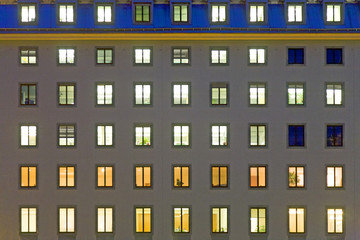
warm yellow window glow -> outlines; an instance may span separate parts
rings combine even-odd
[[[21,232],[24,233],[36,233],[37,231],[37,208],[31,207],[29,208],[25,207],[20,209],[21,219]]]
[[[22,167],[21,168],[21,187],[32,188],[37,186],[37,167],[33,166],[34,167],[24,166]]]
[[[113,208],[109,207],[101,207],[97,208],[97,232],[100,233],[109,233],[113,232]]]
[[[327,209],[327,222],[328,228],[327,232],[330,233],[343,233],[343,222],[344,210],[341,208],[336,208],[338,209],[333,208],[331,209]]]
[[[147,207],[138,207],[135,209],[136,219],[136,232],[140,233],[141,232],[145,233],[147,232],[151,232],[151,208]]]
[[[290,167],[288,168],[289,172],[289,187],[292,188],[302,188],[305,186],[304,179],[305,171],[304,167]]]
[[[149,166],[141,166],[135,168],[136,180],[136,187],[147,188],[151,187],[151,167]]]
[[[190,232],[190,209],[188,208],[174,208],[174,232],[176,233],[183,232],[187,233]]]
[[[99,166],[101,167],[97,167],[97,187],[112,187],[113,185],[113,167],[109,166]]]
[[[266,168],[265,166],[262,166],[258,167],[250,167],[250,187],[255,188],[261,188],[266,187]]]
[[[59,208],[59,232],[75,232],[75,208],[70,207],[68,208]]]
[[[227,233],[228,231],[228,209],[224,207],[220,208],[212,208],[212,232],[215,233],[221,233],[219,232]]]
[[[227,178],[228,172],[228,167],[224,166],[218,167],[212,167],[212,187],[228,187],[228,176]]]
[[[304,233],[305,231],[305,208],[289,208],[289,232],[292,233]]]
[[[75,167],[71,166],[63,166],[59,167],[59,187],[75,187]]]
[[[330,166],[332,167],[327,167],[327,187],[330,188],[342,188],[343,186],[343,167],[339,166]]]
[[[173,186],[176,188],[188,188],[189,186],[189,168],[191,167],[185,166],[174,166],[173,170],[174,172],[174,181]]]

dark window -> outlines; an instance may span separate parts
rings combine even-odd
[[[20,104],[23,105],[36,105],[37,103],[36,99],[37,97],[36,84],[21,84],[20,87]]]
[[[343,126],[335,125],[328,125],[327,128],[327,146],[343,146]]]
[[[288,51],[288,64],[304,64],[304,49],[302,48],[294,49],[296,48],[289,48]]]
[[[289,146],[303,146],[305,145],[304,132],[304,125],[290,125],[288,128],[288,135],[289,139],[288,140]]]
[[[113,49],[111,48],[97,48],[96,55],[96,63],[99,64],[113,64]]]
[[[138,23],[150,23],[150,5],[148,4],[136,4],[135,7],[135,22]]]
[[[341,64],[343,63],[342,54],[342,49],[340,48],[330,48],[326,49],[326,51],[327,56],[326,57],[327,61],[327,64]]]

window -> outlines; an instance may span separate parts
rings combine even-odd
[[[135,167],[135,187],[138,188],[151,188],[152,186],[152,171],[151,166],[139,166]]]
[[[288,169],[289,184],[289,188],[304,188],[305,186],[305,167],[301,166],[289,166]]]
[[[58,64],[63,65],[74,65],[75,63],[75,49],[73,48],[62,48],[58,49]]]
[[[113,186],[113,167],[111,166],[97,166],[97,187],[100,188],[112,188]]]
[[[20,84],[20,105],[37,105],[37,84]]]
[[[186,147],[190,146],[190,125],[182,124],[180,125],[173,125],[173,146],[181,146]]]
[[[96,21],[97,19],[96,23],[104,24],[108,24],[113,22],[113,15],[112,11],[113,5],[109,4],[97,4],[96,7],[97,16]]]
[[[111,207],[98,207],[97,210],[97,233],[112,233],[113,231],[113,208]]]
[[[37,126],[33,125],[21,125],[20,128],[20,133],[21,137],[20,146],[23,147],[33,147],[37,146]]]
[[[36,65],[37,63],[37,48],[33,47],[20,47],[20,63],[23,65]]]
[[[58,22],[61,23],[74,23],[74,17],[75,13],[74,8],[74,4],[59,4],[58,7]]]
[[[173,166],[173,174],[174,178],[173,187],[176,188],[189,188],[190,184],[190,167],[188,166]]]
[[[113,133],[113,126],[111,125],[97,125],[97,146],[105,146],[109,147],[113,146],[113,142],[114,138]]]
[[[286,7],[288,8],[287,15],[288,19],[288,23],[303,23],[303,5],[301,4],[290,4]]]
[[[288,143],[289,147],[297,147],[295,146],[301,147],[305,146],[304,125],[289,125],[288,128]]]
[[[251,208],[250,209],[250,232],[253,233],[266,233],[266,226],[267,213],[266,208],[260,207],[253,207]]]
[[[264,23],[265,21],[265,6],[263,5],[251,5],[253,4],[249,5],[249,22],[252,23]]]
[[[37,208],[35,207],[21,207],[20,210],[21,217],[21,221],[20,226],[21,224],[20,230],[21,228],[21,233],[36,233],[37,231]]]
[[[136,207],[135,210],[135,214],[136,224],[135,222],[136,228],[135,227],[136,233],[150,233],[152,230],[152,208],[150,207]]]
[[[210,49],[211,57],[210,65],[227,65],[228,63],[228,49],[222,48],[212,48]]]
[[[228,167],[226,166],[213,166],[211,167],[212,177],[212,188],[228,188]]]
[[[173,208],[174,228],[174,233],[189,233],[190,231],[190,208],[186,207],[175,207]]]
[[[344,218],[344,209],[342,208],[328,208],[327,211],[327,233],[332,233],[339,234],[343,233],[344,225],[343,216]]]
[[[75,104],[75,83],[59,83],[58,86],[58,92],[59,96],[58,101],[59,101],[59,105],[64,106],[74,106]]]
[[[301,208],[290,207],[289,210],[289,233],[305,233],[305,208]]]
[[[288,63],[289,65],[296,64],[304,64],[304,48],[288,48]]]
[[[221,4],[211,4],[211,22],[214,23],[226,23],[227,21],[227,5]]]
[[[249,51],[249,64],[266,64],[266,49],[264,48],[250,48]]]
[[[151,21],[151,16],[150,9],[151,5],[149,4],[135,4],[135,23],[150,23]]]
[[[212,233],[227,233],[228,231],[228,208],[226,207],[212,207]]]
[[[58,128],[58,137],[59,135],[58,145],[61,147],[71,147],[75,146],[75,125],[59,125]]]
[[[343,64],[342,48],[327,48],[326,51],[326,63],[329,64]]]
[[[75,186],[75,166],[59,166],[58,168],[59,184],[59,188],[74,188]]]
[[[178,83],[174,84],[173,85],[173,105],[180,106],[184,105],[185,106],[189,105],[190,103],[190,83],[182,83],[176,84]]]
[[[219,105],[227,105],[228,103],[227,99],[228,97],[228,84],[226,83],[212,83],[211,86],[211,104],[212,106]]]
[[[109,65],[113,64],[113,49],[111,48],[97,48],[96,51],[96,64],[103,65]]]
[[[341,125],[327,125],[327,146],[330,147],[339,147],[343,146],[343,126]]]
[[[62,233],[74,233],[75,231],[75,208],[73,207],[59,207],[59,232]]]
[[[266,84],[262,83],[253,83],[249,85],[249,91],[250,105],[265,105],[266,103]]]
[[[134,61],[135,65],[151,65],[152,63],[152,48],[135,48],[135,57]]]
[[[146,83],[148,84],[135,84],[135,105],[146,105],[150,106],[152,103],[152,94],[151,96],[152,88],[152,84],[150,83]]]
[[[114,95],[113,90],[113,84],[111,83],[98,83],[96,84],[97,92],[97,99],[96,103],[98,106],[101,105],[113,105],[113,99]]]
[[[250,125],[250,147],[265,147],[266,145],[266,125]]]
[[[21,181],[21,188],[36,188],[37,186],[37,167],[35,166],[22,166],[20,167]]]
[[[174,4],[173,7],[173,22],[176,23],[188,23],[189,21],[189,13],[188,15],[189,9],[189,5],[187,4]]]
[[[21,4],[20,6],[20,10],[21,18],[20,16],[21,23],[26,24],[36,23],[37,21],[37,5],[35,4]]]
[[[152,126],[150,125],[136,125],[135,128],[135,146],[151,146],[152,144],[152,133],[151,135],[152,130]]]
[[[288,84],[287,89],[288,87],[288,105],[294,105],[299,106],[304,105],[304,84],[302,83],[298,83],[294,84]]]
[[[173,57],[172,61],[173,65],[189,65],[190,63],[190,48],[173,48]]]
[[[211,146],[228,146],[228,126],[226,125],[212,125],[211,128]]]
[[[326,22],[329,23],[340,23],[342,20],[342,5],[340,4],[326,4]]]
[[[328,166],[327,169],[327,188],[343,188],[343,167],[341,166]]]
[[[250,188],[265,188],[266,186],[266,166],[251,166],[250,169]]]

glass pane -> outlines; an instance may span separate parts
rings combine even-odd
[[[143,85],[144,95],[143,104],[151,104],[151,86],[149,85]]]
[[[113,230],[113,209],[111,208],[106,208],[106,232],[112,232]]]
[[[105,138],[106,142],[105,145],[110,146],[113,144],[113,127],[111,126],[105,126],[105,132],[106,140]]]
[[[97,232],[105,232],[105,209],[103,208],[98,208],[97,215],[98,219],[97,223],[98,229],[97,227]]]
[[[305,225],[304,227],[305,222],[304,209],[300,208],[301,209],[297,209],[297,232],[302,233],[305,231]]]
[[[152,63],[151,62],[151,50],[149,49],[143,49],[143,63],[148,64]]]
[[[212,6],[212,22],[218,22],[219,20],[219,11],[218,6]]]
[[[142,232],[144,231],[143,214],[143,208],[136,208],[136,232]]]
[[[151,187],[151,167],[144,167],[144,187]]]
[[[67,219],[67,212],[66,208],[60,208],[59,211],[59,232],[66,232],[67,230],[67,225],[66,227]]]
[[[113,86],[111,85],[105,85],[105,100],[106,98],[105,104],[112,104],[113,88]]]
[[[182,85],[182,93],[181,97],[182,97],[181,103],[184,104],[189,104],[189,85]]]
[[[227,208],[221,208],[220,218],[221,218],[220,220],[221,224],[220,228],[220,232],[227,232]]]
[[[295,6],[290,6],[292,5],[288,6],[288,22],[294,22],[295,20]]]
[[[182,213],[181,208],[174,208],[174,232],[182,232]]]
[[[136,127],[135,130],[135,145],[141,145],[145,144],[143,142],[143,128],[141,127]]]
[[[144,208],[144,232],[151,232],[151,208]]]
[[[258,126],[259,143],[259,146],[265,146],[266,144],[266,127],[264,126]]]
[[[257,6],[250,6],[250,22],[256,22],[257,20]]]
[[[297,231],[297,226],[296,221],[297,223],[296,214],[296,209],[294,208],[289,208],[289,232],[292,233],[296,233]]]
[[[36,216],[37,212],[36,208],[29,208],[29,232],[36,232],[37,219]]]
[[[250,126],[250,145],[253,146],[257,146],[258,144],[258,126]]]
[[[112,7],[110,6],[105,6],[105,22],[111,22],[112,16]]]
[[[259,187],[265,187],[266,185],[266,168],[264,167],[259,167]]]
[[[28,127],[29,133],[29,144],[27,145],[32,146],[36,146],[36,134],[37,136],[36,130],[36,126],[30,126]]]
[[[185,187],[189,187],[189,167],[182,167],[182,186]]]
[[[336,167],[335,170],[335,186],[338,187],[342,187],[342,167]]]
[[[220,186],[219,171],[219,167],[212,167],[212,186],[214,187],[218,187]]]
[[[258,64],[259,63],[265,63],[265,49],[257,49]]]
[[[220,88],[220,104],[227,104],[227,88]]]
[[[250,187],[258,187],[258,178],[257,174],[258,176],[257,169],[258,171],[257,167],[251,167],[250,170]]]
[[[100,187],[104,187],[105,185],[105,167],[98,167],[97,170],[97,186]]]
[[[190,212],[189,208],[182,208],[182,232],[189,232],[190,230],[190,224],[189,220],[190,216]]]
[[[29,140],[28,136],[29,132],[29,127],[27,126],[21,126],[21,146],[28,146],[29,144]]]
[[[29,187],[36,187],[36,167],[29,167]]]
[[[174,187],[180,187],[184,184],[182,184],[181,173],[181,167],[174,167],[173,172],[174,170]]]
[[[143,187],[143,167],[136,167],[136,187]]]
[[[144,129],[144,145],[150,146],[151,144],[151,127],[146,127],[142,128]]]
[[[343,210],[341,209],[336,209],[335,213],[336,215],[336,233],[342,233],[343,231]]]
[[[328,228],[328,233],[334,233],[335,231],[335,209],[328,209],[327,213],[328,223],[327,222]]]
[[[332,22],[330,21],[334,21],[334,17],[333,13],[334,9],[333,11],[333,5],[327,5],[327,21]]]
[[[75,185],[75,167],[67,167],[68,175],[68,186],[70,187],[74,187]]]
[[[212,228],[212,232],[220,232],[220,209],[218,208],[213,208],[212,211],[212,226],[213,224]]]
[[[259,231],[258,224],[258,209],[252,208],[250,211],[251,216],[250,217],[250,224],[251,232],[257,232]]]
[[[68,216],[67,220],[68,222],[67,227],[68,231],[66,232],[74,232],[75,230],[75,209],[73,208],[68,208],[67,211]]]
[[[112,187],[113,183],[113,168],[111,167],[107,167],[105,168],[106,170],[106,180],[105,178],[106,183],[106,187]]]
[[[29,209],[27,208],[21,208],[21,232],[29,232]]]
[[[182,126],[182,137],[181,135],[182,145],[184,146],[188,146],[189,144],[189,126]]]
[[[335,171],[334,167],[328,167],[327,170],[327,187],[334,187],[335,185],[335,173],[334,169]]]

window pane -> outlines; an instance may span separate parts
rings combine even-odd
[[[144,208],[144,232],[151,232],[151,208]]]
[[[143,216],[143,209],[141,208],[136,208],[136,232],[143,232],[144,227]]]
[[[220,232],[220,209],[218,208],[213,208],[212,211],[212,220],[213,224],[212,228],[212,232]]]

